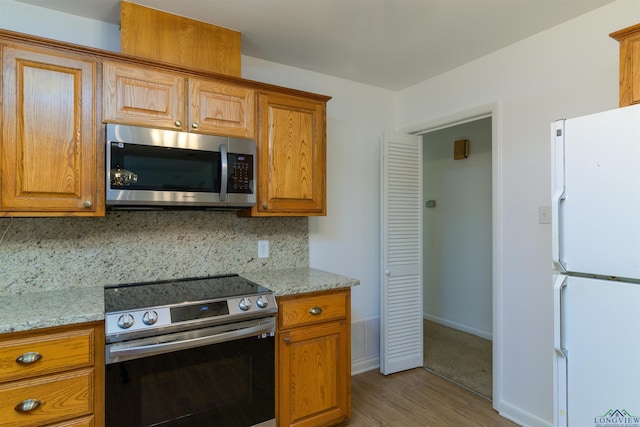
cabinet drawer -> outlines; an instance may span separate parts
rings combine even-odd
[[[67,373],[52,375],[0,385],[0,417],[3,427],[23,427],[41,425],[92,414],[93,410],[93,402],[92,395],[89,391],[93,386],[93,369],[89,368]],[[36,399],[41,402],[39,406],[25,414],[15,410],[17,404],[29,399]]]
[[[54,424],[48,427],[95,427],[95,419],[92,415],[88,417],[81,418]]]
[[[93,353],[94,329],[83,329],[81,330],[56,333],[49,335],[33,335],[21,338],[0,340],[0,382],[14,380],[86,366],[93,365]],[[41,358],[32,362],[21,363],[17,361],[22,355],[31,355],[35,353],[39,354]]]
[[[291,298],[287,297],[278,300],[279,308],[279,326],[281,329],[316,323],[333,320],[337,320],[346,318],[348,305],[348,292],[344,291],[329,293],[310,296],[306,295]]]

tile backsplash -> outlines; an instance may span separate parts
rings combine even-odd
[[[101,218],[0,218],[0,246],[0,292],[13,294],[122,283],[192,277],[270,269],[309,267],[308,218],[238,218],[233,211],[114,211]],[[258,258],[258,240],[269,240],[269,258]]]

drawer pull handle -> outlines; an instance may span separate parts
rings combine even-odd
[[[289,337],[285,337],[287,338],[284,338],[284,342],[287,344],[290,344],[291,343],[291,339]]]
[[[37,408],[41,405],[41,401],[37,399],[26,399],[15,406],[15,411],[21,413],[27,413]]]
[[[26,365],[34,363],[38,361],[42,358],[41,354],[37,352],[28,352],[19,356],[16,360],[17,363],[24,365]]]
[[[312,315],[320,315],[322,312],[322,308],[317,306],[315,306],[309,310],[309,313]]]

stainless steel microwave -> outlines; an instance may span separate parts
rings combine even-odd
[[[226,209],[252,207],[256,202],[254,171],[256,167],[256,144],[254,140],[217,136],[116,124],[106,124],[106,203],[109,208],[133,209],[156,208],[201,208]]]

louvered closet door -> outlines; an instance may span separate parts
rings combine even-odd
[[[381,280],[382,284],[381,307],[381,355],[380,360],[381,372],[385,375],[412,368],[423,366],[422,295],[422,144],[419,136],[385,132],[383,136],[381,170],[381,253],[382,263]]]

